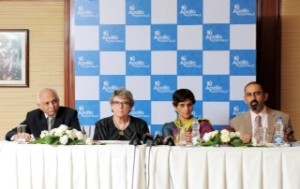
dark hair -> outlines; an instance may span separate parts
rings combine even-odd
[[[181,102],[183,102],[187,100],[191,100],[194,105],[196,101],[193,93],[188,89],[178,89],[178,90],[174,92],[172,97],[173,99],[173,106],[177,107],[177,105]]]
[[[259,85],[262,90],[263,93],[265,93],[265,91],[263,87],[259,82],[255,81],[250,81],[252,82],[247,83],[244,88],[244,92],[246,92],[246,88],[251,85]]]

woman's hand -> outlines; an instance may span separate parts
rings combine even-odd
[[[185,133],[185,140],[187,143],[191,143],[192,141],[192,133],[193,132],[189,131]]]

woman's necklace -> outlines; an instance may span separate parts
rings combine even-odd
[[[115,126],[116,126],[119,131],[119,135],[123,136],[124,135],[124,131],[128,126],[130,122],[130,118],[129,116],[128,120],[124,125],[122,129],[121,128],[116,122],[114,118],[113,117],[113,122]]]

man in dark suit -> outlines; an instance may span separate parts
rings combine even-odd
[[[76,129],[80,131],[80,126],[78,118],[78,112],[73,109],[65,107],[59,105],[59,98],[56,91],[50,88],[44,88],[38,93],[37,100],[37,104],[39,108],[28,112],[25,119],[21,124],[26,124],[26,130],[25,137],[26,141],[30,141],[32,137],[36,138],[36,139],[40,137],[41,131],[59,127],[62,124],[66,125],[69,127]],[[6,140],[13,141],[18,141],[17,128],[14,128],[6,134]],[[48,121],[51,119],[53,121]]]
[[[244,89],[244,99],[250,110],[250,111],[243,114],[232,119],[230,125],[240,132],[244,137],[244,142],[249,142],[253,136],[255,125],[255,118],[259,115],[261,122],[262,127],[266,128],[267,132],[268,142],[273,142],[275,130],[274,126],[276,121],[278,117],[282,117],[283,122],[284,126],[285,138],[286,141],[292,142],[296,141],[290,119],[290,117],[287,113],[269,108],[265,104],[268,98],[268,93],[264,91],[263,87],[257,82],[254,81],[247,84]]]

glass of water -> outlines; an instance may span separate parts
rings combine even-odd
[[[175,144],[180,146],[184,146],[188,144],[187,143],[185,139],[185,137],[187,130],[184,128],[177,128],[177,132],[175,136],[174,135],[175,139]]]
[[[17,142],[23,144],[21,143],[26,143],[26,126],[28,125],[24,124],[20,124],[17,128],[17,136],[18,134]]]

